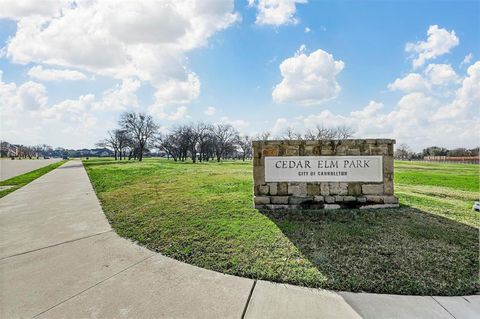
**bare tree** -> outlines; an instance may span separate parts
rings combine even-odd
[[[316,139],[316,135],[311,129],[307,129],[305,132],[304,137],[304,139],[309,140],[314,140]]]
[[[197,123],[196,125],[192,124],[176,126],[168,134],[159,134],[156,138],[155,142],[156,142],[155,146],[166,151],[169,157],[171,156],[175,161],[180,160],[185,161],[189,154],[194,164],[196,162],[198,150],[200,150],[200,155],[199,159],[201,160],[202,156],[202,150],[201,150],[206,139],[206,132],[208,131],[208,127],[202,123]]]
[[[315,130],[308,129],[304,134],[304,138],[308,140],[318,140],[341,139],[345,139],[350,138],[354,135],[354,131],[351,127],[345,126],[332,127],[328,127],[321,125],[317,125]]]
[[[254,137],[255,140],[259,140],[264,141],[269,140],[271,136],[271,132],[267,131],[263,131],[265,132],[262,132],[258,134]]]
[[[347,139],[353,137],[354,133],[354,130],[350,127],[343,125],[345,126],[340,126],[335,128],[336,134],[336,138],[339,139]]]
[[[238,145],[242,152],[242,159],[244,162],[247,157],[251,157],[252,153],[252,139],[247,135],[243,135],[245,136],[240,136],[237,142]]]
[[[171,156],[175,161],[179,160],[181,161],[185,161],[188,155],[188,152],[195,148],[195,144],[192,140],[192,127],[188,125],[181,125],[173,128],[170,133],[166,134],[159,134],[156,139],[157,143],[157,147],[165,150],[169,156]],[[192,151],[195,153],[195,150]]]
[[[100,142],[96,143],[96,146],[110,148],[114,153],[114,159],[117,160],[118,158],[119,147],[117,137],[115,133],[115,131],[108,131],[108,137]]]
[[[398,159],[406,160],[411,158],[412,153],[408,145],[403,143],[396,147],[396,149],[394,155],[395,158]]]
[[[192,124],[185,126],[185,132],[186,136],[185,137],[188,142],[190,154],[193,163],[196,163],[197,155],[197,145],[199,137],[199,132],[197,131],[197,127]]]
[[[221,158],[225,156],[230,149],[231,151],[231,147],[238,138],[238,132],[229,124],[218,124],[213,127],[213,134],[215,141],[215,154],[218,162],[220,162]]]
[[[322,140],[323,139],[332,139],[336,138],[336,133],[334,128],[330,128],[323,126],[318,125],[316,126],[317,134],[316,139]]]
[[[180,150],[180,160],[185,162],[188,156],[188,152],[190,151],[192,142],[190,140],[192,134],[191,133],[191,129],[190,127],[186,125],[176,127],[173,131],[173,133],[176,137],[178,141]]]
[[[158,129],[158,125],[154,121],[152,117],[143,113],[126,112],[121,115],[119,123],[123,130],[127,131],[138,148],[138,160],[142,161],[144,152],[149,143],[153,138]]]
[[[122,129],[118,129],[114,131],[115,137],[117,141],[118,150],[119,154],[119,158],[120,160],[125,159],[126,155],[126,153],[130,151],[133,143],[131,136],[128,132],[128,131]]]
[[[284,132],[284,134],[283,139],[294,140],[300,140],[302,139],[302,135],[296,132],[295,131],[292,127],[287,127],[287,128]]]
[[[34,150],[34,156],[38,159],[42,154],[43,156],[43,149],[42,145],[35,145],[37,146],[32,146],[33,152]]]
[[[178,135],[171,133],[169,134],[160,134],[156,137],[155,141],[155,145],[157,148],[165,150],[165,151],[168,155],[168,156],[172,157],[174,161],[177,161],[181,156],[181,144]]]
[[[195,128],[195,131],[197,135],[198,148],[199,156],[199,161],[208,161],[210,152],[208,151],[212,149],[213,141],[213,137],[212,133],[213,129],[212,125],[201,122],[198,122]]]

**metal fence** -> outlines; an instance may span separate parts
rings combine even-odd
[[[464,157],[441,156],[440,156],[425,156],[422,161],[435,162],[451,163],[468,164],[479,164],[479,160],[480,158],[478,156]]]

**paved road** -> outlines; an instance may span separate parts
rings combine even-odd
[[[111,229],[103,213],[83,167],[80,161],[71,161],[0,200],[0,318],[244,318],[470,318],[480,312],[480,296],[454,297],[426,297],[343,293],[278,284],[226,275],[185,264],[150,251],[116,235]]]
[[[0,159],[0,181],[2,181],[31,171],[48,165],[57,162],[61,159],[56,159],[51,159],[43,160],[45,159],[31,160],[22,160]]]

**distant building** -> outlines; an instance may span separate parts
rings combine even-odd
[[[65,150],[69,157],[110,157],[114,155],[113,151],[110,150],[106,148],[97,148],[93,149],[89,149],[71,150]]]
[[[1,157],[17,157],[19,154],[20,147],[17,145],[11,144],[5,141],[1,141],[0,144],[0,153]]]

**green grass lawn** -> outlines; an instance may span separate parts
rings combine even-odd
[[[63,160],[32,171],[14,177],[0,182],[0,186],[12,186],[7,189],[0,191],[0,198],[1,198],[14,191],[24,186],[34,180],[49,172],[67,162],[66,160]]]
[[[321,212],[261,212],[252,208],[252,167],[250,163],[235,162],[219,163],[177,163],[165,160],[147,159],[143,163],[95,159],[83,161],[107,217],[115,230],[122,236],[130,238],[153,250],[182,261],[221,272],[247,277],[328,289],[403,294],[461,295],[474,293],[479,290],[478,267],[479,251],[478,214],[471,210],[472,201],[478,197],[478,166],[412,163],[396,162],[397,193],[402,204],[402,208],[386,210],[340,210]]]
[[[450,164],[428,163],[408,162],[400,161],[396,163],[395,172],[396,194],[404,205],[408,205],[436,215],[441,216],[476,227],[480,227],[480,214],[472,211],[472,205],[474,200],[479,200],[479,166],[468,164]]]

